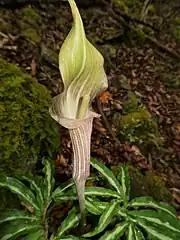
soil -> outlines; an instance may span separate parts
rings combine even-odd
[[[180,211],[180,95],[178,77],[180,73],[178,60],[174,59],[151,43],[133,36],[128,38],[127,29],[119,24],[109,14],[103,6],[95,7],[82,7],[80,10],[88,37],[102,53],[105,59],[105,67],[109,83],[108,94],[103,97],[99,97],[93,103],[93,107],[95,111],[104,113],[103,117],[94,120],[92,139],[92,155],[110,167],[122,163],[126,163],[138,169],[143,174],[150,172],[161,177],[173,198],[172,202]],[[30,74],[39,82],[52,91],[52,97],[58,94],[63,90],[63,86],[58,67],[58,56],[59,50],[67,34],[71,27],[72,19],[70,10],[66,1],[59,4],[43,4],[23,6],[22,8],[6,9],[1,7],[0,14],[0,20],[1,24],[0,31],[0,56],[9,61],[21,67],[22,70]],[[121,120],[124,115],[124,103],[132,92],[138,100],[138,104],[146,108],[150,113],[152,118],[156,121],[158,128],[158,132],[163,140],[163,144],[158,147],[150,146],[147,147],[145,143],[137,144],[119,137],[119,125]],[[56,164],[56,174],[57,178],[67,178],[71,176],[71,163],[72,149],[69,135],[67,129],[61,128],[61,137],[62,141],[59,154],[55,160]],[[180,47],[175,40],[165,33],[159,35],[159,40],[164,44],[180,54]]]

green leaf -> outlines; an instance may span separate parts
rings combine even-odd
[[[52,164],[50,160],[43,160],[44,166],[45,164],[43,171],[45,173],[44,186],[45,184],[44,195],[44,199],[46,202],[47,204],[50,201],[51,197],[55,182],[53,175],[53,168]]]
[[[134,217],[137,222],[140,220],[138,219],[144,219],[149,222],[149,224],[155,223],[156,224],[160,226],[160,225],[167,229],[168,230],[172,232],[174,231],[175,232],[180,235],[180,220],[179,220],[173,216],[165,212],[161,211],[155,212],[157,211],[149,210],[142,210],[136,211],[137,210],[133,211],[129,211],[129,214]]]
[[[160,240],[178,240],[180,239],[180,235],[178,234],[175,233],[177,232],[167,230],[165,226],[163,227],[159,225],[151,223],[143,219],[138,219],[138,225],[143,228],[151,235],[156,238]]]
[[[130,223],[127,230],[127,234],[126,239],[129,240],[136,240],[135,233],[135,229],[133,228],[135,228],[133,224],[131,223]]]
[[[53,240],[79,240],[81,239],[72,235],[68,235],[70,236],[63,236],[52,239]]]
[[[42,188],[39,186],[38,185],[34,180],[33,178],[30,178],[26,176],[23,176],[22,179],[23,179],[30,183],[30,186],[31,190],[35,192],[36,193],[36,197],[38,205],[41,210],[42,212],[44,208],[44,203],[43,192]]]
[[[122,217],[127,217],[127,209],[124,207],[119,207],[117,213],[119,215]]]
[[[112,231],[108,231],[102,236],[101,236],[99,240],[120,240],[120,238],[124,233],[128,225],[128,223],[126,222],[122,222],[124,223],[117,224],[113,230]]]
[[[136,238],[134,239],[141,240],[145,240],[145,239],[142,232],[138,229],[140,228],[135,227],[134,231],[135,235]]]
[[[74,182],[73,179],[71,179],[69,180],[58,187],[56,188],[52,194],[52,198],[55,199],[62,195],[64,192],[66,190],[73,186],[74,186]]]
[[[94,168],[100,173],[101,173],[102,176],[106,178],[109,183],[114,187],[121,196],[122,198],[123,196],[123,192],[122,188],[120,184],[112,172],[113,171],[111,171],[103,164],[97,161],[96,159],[92,158],[91,159],[91,164],[93,167]]]
[[[23,237],[23,240],[44,240],[44,233],[43,229],[40,229],[40,230],[32,232],[33,233],[29,233],[26,237]]]
[[[69,194],[65,194],[53,200],[57,203],[61,203],[67,201],[73,201],[78,200],[78,197],[77,196],[73,196]]]
[[[38,220],[37,218],[32,216],[24,211],[19,210],[8,209],[0,211],[0,224],[8,221],[19,220],[21,219],[34,221]]]
[[[74,228],[78,226],[80,217],[80,214],[77,213],[75,208],[72,208],[69,212],[67,217],[65,219],[61,224],[61,225],[57,231],[56,236],[59,237],[63,235],[66,231],[72,228]]]
[[[86,198],[85,203],[85,204],[87,211],[95,215],[101,215],[103,211],[106,207],[102,210],[99,205],[98,202],[94,202],[93,199],[89,198]]]
[[[133,199],[130,203],[129,201],[128,207],[139,208],[139,207],[143,207],[148,208],[148,207],[158,209],[166,212],[170,214],[175,217],[176,217],[176,211],[173,207],[166,203],[161,202],[159,203],[156,202],[153,198],[149,197],[140,197]]]
[[[130,190],[130,179],[128,171],[128,167],[126,166],[122,166],[121,169],[120,176],[121,174],[120,179],[120,180],[122,187],[122,188],[124,195],[126,198],[126,200],[129,200]]]
[[[145,240],[145,239],[141,231],[136,227],[135,226],[133,223],[130,223],[126,232],[126,239],[129,240]]]
[[[83,236],[86,237],[91,237],[96,235],[103,231],[109,224],[112,220],[116,214],[117,213],[117,209],[119,204],[120,203],[114,200],[112,200],[107,206],[100,218],[97,226],[93,232],[88,233]]]
[[[28,188],[20,181],[16,179],[11,177],[1,176],[0,179],[0,186],[8,189],[14,193],[18,195],[19,199],[25,203],[26,204],[30,204],[34,209],[38,211],[40,210],[38,206],[34,195],[32,191]]]
[[[106,188],[100,187],[86,187],[85,190],[85,196],[94,196],[109,197],[116,198],[122,201],[122,199],[120,195],[114,191]]]
[[[32,221],[26,221],[25,223],[24,219],[22,223],[22,221],[12,221],[1,228],[0,234],[0,238],[1,240],[5,240],[16,239],[16,238],[24,235],[30,233],[34,233],[38,231],[43,228],[39,225],[37,225],[30,222]]]

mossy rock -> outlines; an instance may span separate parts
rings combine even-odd
[[[169,202],[173,199],[170,193],[166,187],[163,178],[155,172],[151,172],[149,171],[143,174],[140,170],[132,166],[129,166],[129,171],[131,182],[131,189],[130,198],[132,199],[136,197],[145,196],[149,196],[153,197],[156,201],[160,201]],[[121,164],[118,165],[110,167],[114,174],[117,178],[120,173]]]
[[[146,109],[142,107],[138,107],[138,103],[135,97],[130,102],[126,102],[125,108],[125,112],[130,112],[125,115],[121,117],[120,121],[119,130],[119,136],[122,140],[130,142],[131,144],[135,144],[142,148],[155,147],[159,148],[162,144],[163,141],[158,131],[158,127],[156,122],[152,119],[150,114]]]
[[[19,68],[12,64],[11,64],[0,58],[0,133],[1,138],[0,141],[0,171],[12,176],[24,174],[33,171],[38,160],[41,160],[43,156],[52,157],[53,155],[59,147],[59,128],[49,115],[48,109],[51,103],[51,96],[49,91],[42,85],[33,81],[29,75],[23,73]]]

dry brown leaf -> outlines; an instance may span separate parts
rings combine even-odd
[[[108,100],[112,100],[112,95],[109,91],[105,91],[101,93],[99,97],[99,100],[104,104],[106,104],[110,101]]]
[[[67,162],[63,155],[61,154],[60,156],[58,153],[55,161],[56,166],[60,165],[64,167],[68,166],[67,165]]]

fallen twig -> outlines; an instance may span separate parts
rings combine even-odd
[[[146,37],[149,41],[157,46],[157,47],[171,55],[172,57],[177,59],[180,60],[180,55],[176,52],[164,45],[159,42],[155,39],[148,35],[146,35]]]
[[[111,15],[112,16],[119,22],[121,22],[125,26],[130,29],[134,30],[134,27],[129,24],[129,21],[134,24],[135,23],[142,25],[142,24],[145,25],[140,20],[134,19],[129,16],[120,10],[121,9],[115,10],[119,13],[118,14],[113,10],[107,2],[103,0],[104,4],[107,6],[107,10]],[[180,60],[180,55],[171,49],[159,42],[154,38],[146,34],[145,33],[146,39],[147,39],[152,43],[154,44],[160,49],[166,52],[172,57],[176,59]],[[148,26],[151,27],[151,28],[156,31],[159,29],[153,29],[154,27],[152,26]],[[120,23],[119,26],[121,27]]]

